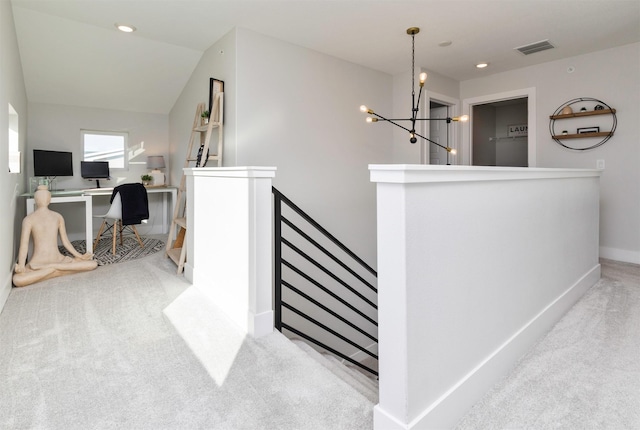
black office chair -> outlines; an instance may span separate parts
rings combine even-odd
[[[117,236],[120,235],[120,244],[123,245],[123,234],[126,228],[131,230],[135,235],[142,249],[144,246],[135,226],[136,225],[149,218],[148,199],[146,189],[141,183],[133,183],[129,184],[123,184],[114,188],[110,200],[111,206],[107,214],[95,216],[104,219],[94,242],[94,251],[96,248],[99,240],[103,234],[111,231],[113,240],[112,249],[112,253],[116,255],[116,244]],[[109,225],[109,220],[113,221]]]

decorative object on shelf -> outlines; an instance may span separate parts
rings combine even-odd
[[[367,117],[367,122],[371,123],[381,121],[385,121],[390,123],[409,132],[409,141],[413,144],[417,142],[417,136],[447,151],[447,159],[450,154],[456,154],[456,150],[448,146],[448,141],[446,146],[440,144],[426,137],[416,133],[415,126],[417,121],[445,121],[450,124],[453,121],[468,121],[468,115],[464,115],[459,117],[435,118],[417,118],[422,92],[427,76],[424,72],[419,74],[419,93],[416,101],[415,88],[415,36],[421,30],[417,27],[411,27],[406,30],[407,34],[411,36],[412,40],[412,97],[411,118],[397,119],[389,119],[382,116],[367,107],[363,105],[359,108],[363,112],[375,117]],[[400,125],[397,121],[410,121],[410,128]]]
[[[608,141],[613,135],[617,126],[616,110],[600,100],[593,98],[576,98],[561,105],[550,117],[549,129],[552,139],[560,145],[568,149],[580,151],[594,149]],[[599,115],[603,118],[610,117],[611,125],[608,127],[609,131],[600,131],[601,126],[578,127],[575,134],[569,134],[565,129],[559,134],[555,131],[556,121],[561,120],[575,119],[585,117],[597,119]],[[599,142],[589,146],[580,146],[581,143],[586,142],[590,138],[602,138]],[[582,106],[579,112],[573,112],[572,106],[579,103]],[[577,139],[575,144],[569,145],[567,142],[573,139]],[[587,106],[590,105],[594,106],[591,111]]]
[[[159,169],[165,168],[164,156],[147,156],[147,168],[152,170],[149,174],[153,180],[151,185],[156,186],[160,186],[165,185],[165,175]]]
[[[202,120],[201,119],[201,124],[204,125],[208,124],[210,114],[208,110],[206,110],[202,112],[201,116]]]
[[[594,127],[589,127],[577,128],[577,133],[579,134],[598,133],[600,130],[600,128],[596,126]]]
[[[143,185],[147,186],[151,184],[153,181],[153,176],[152,176],[149,174],[143,174],[141,177],[141,178]]]

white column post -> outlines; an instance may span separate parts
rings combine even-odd
[[[272,232],[271,183],[275,173],[276,167],[226,167],[222,168],[184,168],[187,179],[187,261],[185,265],[185,277],[189,280],[235,323],[248,334],[258,338],[273,331],[272,290]]]

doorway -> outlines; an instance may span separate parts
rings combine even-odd
[[[434,121],[429,124],[429,139],[441,145],[446,146],[448,145],[448,134],[449,128],[446,119],[448,116],[448,106],[435,101],[431,101],[429,118],[436,119],[444,119],[441,121]],[[451,164],[449,158],[449,153],[444,149],[433,144],[429,144],[429,164],[436,165],[442,165]]]
[[[528,150],[527,97],[508,100],[474,105],[471,114],[474,119],[472,133],[472,165],[479,166],[528,167]]]
[[[463,100],[463,111],[470,114],[469,126],[463,128],[461,163],[467,165],[486,165],[528,167],[536,167],[536,106],[535,87],[471,98]]]
[[[424,136],[428,136],[429,139],[445,147],[449,147],[456,150],[451,153],[436,145],[427,141],[423,141],[421,149],[421,164],[457,165],[463,164],[463,160],[454,153],[459,153],[461,149],[460,141],[460,123],[454,122],[447,123],[446,119],[460,115],[460,100],[441,94],[427,90],[425,100],[426,105],[425,107],[429,112],[429,118],[434,119],[438,118],[439,120],[424,121]]]

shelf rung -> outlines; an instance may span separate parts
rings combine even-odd
[[[175,218],[174,220],[175,224],[186,229],[187,227],[187,225],[186,218],[182,217],[178,218]]]
[[[180,257],[182,248],[173,248],[167,251],[167,255],[175,264],[179,265],[180,263]]]
[[[209,125],[202,125],[204,126],[199,126],[195,128],[194,127],[194,131],[201,132],[206,132],[209,127]],[[220,124],[216,122],[214,122],[211,127],[213,129],[214,129],[218,128]]]

